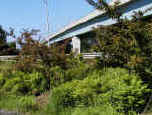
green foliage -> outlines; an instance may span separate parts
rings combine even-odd
[[[1,25],[0,28],[0,55],[14,55],[18,54],[18,50],[16,50],[16,43],[15,42],[7,43],[7,37],[10,36],[14,36],[10,34],[14,31],[12,29],[10,33],[3,29]]]
[[[25,111],[34,110],[38,109],[38,107],[36,103],[36,98],[33,96],[24,96],[20,98],[19,97],[19,102],[18,106],[21,108],[24,108]],[[23,111],[23,110],[22,109],[22,111]]]
[[[10,111],[15,111],[21,113],[29,111],[34,111],[38,110],[38,105],[36,103],[36,98],[33,96],[23,96],[23,97],[11,95],[7,96],[9,95],[2,96],[1,94],[0,101],[0,109],[2,109]]]
[[[102,26],[97,29],[95,29],[96,34],[96,38],[97,44],[95,50],[101,52],[102,52],[102,58],[98,58],[98,65],[103,68],[106,67],[117,67],[126,68],[130,70],[135,71],[140,76],[143,81],[143,82],[148,83],[148,87],[152,89],[152,84],[151,80],[152,76],[152,65],[151,67],[152,59],[152,46],[151,48],[152,40],[152,21],[149,16],[143,18],[144,14],[144,13],[148,12],[151,8],[147,9],[143,12],[142,11],[136,12],[133,16],[133,20],[128,20],[127,18],[123,19],[120,17],[123,15],[123,11],[122,7],[116,7],[119,5],[119,1],[114,5],[109,6],[111,5],[107,4],[104,0],[86,0],[89,4],[100,10],[105,10],[107,15],[111,18],[115,19],[118,23],[110,26]],[[130,99],[132,98],[131,96]]]
[[[7,33],[0,25],[0,47],[1,53],[0,54],[1,56],[4,52],[4,48],[6,48],[7,47],[6,38],[8,34]]]
[[[6,38],[8,34],[0,25],[0,43],[6,43]]]
[[[43,42],[39,40],[37,40],[37,34],[38,30],[34,30],[28,31],[30,30],[24,30],[21,34],[18,40],[19,45],[21,46],[21,50],[19,55],[18,58],[17,62],[15,66],[15,70],[17,71],[21,71],[25,73],[32,73],[36,71],[36,72],[43,73],[44,77],[44,78],[47,82],[47,90],[51,88],[49,87],[53,87],[60,83],[60,80],[62,80],[58,77],[63,77],[59,74],[62,73],[56,69],[60,68],[61,70],[65,70],[68,69],[68,58],[69,58],[73,57],[70,55],[66,55],[64,50],[67,43],[66,40],[64,44],[59,44],[49,45],[51,46],[46,45],[46,42]]]
[[[26,72],[32,72],[34,68],[35,69],[38,71],[39,71],[42,69],[44,69],[41,71],[46,72],[43,74],[46,74],[47,78],[49,76],[47,72],[50,68],[55,66],[59,66],[63,69],[66,69],[67,67],[67,59],[69,56],[65,54],[65,50],[66,42],[62,44],[58,44],[50,45],[51,46],[46,45],[46,43],[39,40],[37,40],[37,36],[38,30],[34,30],[28,31],[30,30],[24,30],[21,34],[18,40],[18,44],[22,47],[21,48],[20,54],[18,58],[18,62],[16,65],[17,70],[20,70]],[[43,66],[43,68],[38,67],[41,66],[39,65]]]
[[[75,58],[68,59],[68,65],[67,63],[68,69],[65,70],[63,69],[59,66],[57,66],[50,68],[49,72],[50,74],[50,79],[52,89],[54,87],[56,87],[66,82],[68,82],[74,80],[81,80],[85,78],[92,70],[93,72],[94,67],[93,69],[93,66],[91,67],[83,61],[81,61],[79,56]]]
[[[151,58],[150,54],[151,50],[151,46],[150,45],[152,41],[151,40],[151,32],[150,27],[151,29],[151,24],[149,24],[146,22],[142,21],[134,22],[124,21],[123,23],[119,23],[116,25],[111,26],[107,27],[101,27],[98,29],[97,30],[97,34],[98,48],[97,46],[98,51],[104,52],[103,53],[103,62],[111,66],[119,66],[124,67],[122,66],[127,66],[135,68],[140,65],[144,62],[149,60]],[[105,34],[108,32],[110,34]]]
[[[18,106],[17,107],[18,103],[17,105],[18,101],[18,98],[15,96],[9,96],[3,95],[1,92],[0,94],[0,109],[11,110],[17,110]]]
[[[115,19],[120,22],[121,22],[121,18],[123,11],[121,7],[117,7],[120,5],[121,1],[114,1],[116,3],[114,3],[110,5],[109,2],[113,2],[113,1],[101,0],[86,0],[88,3],[94,7],[99,10],[105,10],[106,11],[108,16],[113,19]]]
[[[133,74],[128,74],[127,70],[116,68],[118,69],[114,69],[110,68],[112,69],[108,69],[104,72],[105,71],[96,71],[83,80],[73,80],[72,82],[68,82],[59,86],[59,87],[53,89],[50,102],[50,108],[55,112],[59,112],[65,109],[66,108],[72,107],[76,107],[101,106],[106,104],[110,104],[111,105],[117,110],[124,112],[128,112],[132,110],[136,111],[140,111],[145,103],[145,99],[144,95],[148,92],[150,91],[147,87],[147,86],[143,84],[139,77]]]
[[[109,17],[114,19],[118,22],[116,24],[109,26],[102,26],[97,29],[95,29],[96,34],[96,38],[97,44],[95,50],[101,52],[102,52],[103,57],[99,59],[99,65],[103,67],[124,67],[137,72],[141,77],[144,82],[148,82],[149,83],[149,87],[152,87],[151,84],[152,69],[151,65],[152,61],[152,46],[151,48],[152,40],[152,21],[150,17],[148,16],[143,18],[144,14],[144,13],[148,12],[151,8],[147,9],[143,12],[141,11],[137,12],[136,11],[132,17],[132,20],[126,18],[122,18],[123,13],[123,9],[119,9],[123,7],[118,7],[119,3],[119,1],[113,5],[109,5],[105,0],[86,0],[89,4],[93,6],[97,9],[102,10],[104,9]]]
[[[4,76],[2,73],[0,76],[0,81],[1,85],[0,87],[1,87],[0,91],[4,93],[8,93],[21,95],[26,94],[35,94],[35,95],[40,93],[44,91],[45,91],[46,87],[47,87],[47,83],[46,80],[42,74],[37,72],[29,74],[27,73],[19,72],[15,72],[8,75],[9,76]]]
[[[0,86],[3,86],[5,82],[5,80],[2,73],[1,75],[0,73]]]
[[[81,80],[85,78],[85,76],[86,78],[89,73],[89,71],[90,73],[92,69],[93,68],[89,67],[89,65],[82,62],[75,64],[74,66],[70,68],[65,71],[65,81],[77,80],[75,79],[80,80]]]
[[[115,110],[112,106],[108,105],[105,105],[101,106],[94,107],[82,108],[76,108],[72,114],[70,115],[125,115],[122,113],[120,113]],[[134,115],[136,115],[135,113]]]
[[[50,82],[51,88],[56,87],[65,82],[65,78],[64,80],[65,73],[63,69],[60,68],[62,67],[56,66],[57,67],[53,67],[49,70],[50,74],[50,80],[51,84]]]
[[[130,110],[134,110],[138,112],[142,110],[145,103],[145,99],[146,99],[145,95],[149,92],[151,92],[151,90],[147,88],[147,85],[143,84],[142,81],[139,76],[137,76],[134,74],[127,74],[129,73],[125,70],[121,69],[117,68],[119,69],[108,69],[104,75],[105,76],[101,78],[101,86],[102,86],[100,90],[102,92],[99,97],[101,103],[105,103],[110,102],[116,109],[120,111],[129,112]]]

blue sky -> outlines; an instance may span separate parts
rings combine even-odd
[[[0,7],[0,25],[2,25],[5,29],[9,29],[7,28],[11,27],[15,28],[17,32],[21,31],[24,28],[32,28],[39,29],[44,33],[46,32],[45,23],[45,10],[43,5],[42,4],[42,0],[1,0]],[[58,30],[65,25],[86,15],[94,9],[89,5],[87,4],[85,0],[48,0],[49,2],[49,6],[50,18],[49,16],[50,28],[51,32],[54,32]]]

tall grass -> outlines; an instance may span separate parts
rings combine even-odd
[[[38,108],[36,104],[36,101],[34,96],[22,96],[18,97],[20,96],[8,95],[10,96],[6,95],[8,96],[4,95],[5,96],[1,95],[0,98],[0,111],[1,109],[3,110],[10,111],[14,111],[18,112],[25,113],[29,111],[31,112],[34,111],[38,110]]]
[[[14,96],[8,96],[4,95],[6,96],[0,95],[0,109],[11,110],[17,110],[18,108],[18,98]]]

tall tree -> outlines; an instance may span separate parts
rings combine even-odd
[[[3,50],[5,48],[7,43],[6,44],[6,39],[8,34],[0,25],[0,50]]]
[[[106,0],[86,0],[88,3],[94,7],[99,10],[105,10],[106,11],[108,16],[113,19],[115,19],[119,22],[122,21],[120,18],[123,12],[123,10],[118,7],[117,7],[120,3],[120,2],[116,0],[112,0],[111,4],[112,3],[114,3],[110,5],[110,4],[111,3]]]
[[[18,54],[18,51],[16,49],[16,43],[15,42],[7,43],[7,37],[9,36],[13,36],[13,32],[12,28],[10,32],[8,32],[1,27],[3,26],[0,26],[0,55],[10,55],[14,54],[12,55]]]

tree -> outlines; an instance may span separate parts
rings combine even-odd
[[[18,39],[18,44],[20,45],[21,49],[17,59],[18,59],[16,64],[15,69],[25,72],[30,73],[37,71],[43,73],[47,82],[48,85],[48,89],[50,89],[50,82],[52,78],[49,76],[51,76],[51,72],[50,71],[52,67],[56,67],[56,66],[61,68],[65,71],[68,67],[68,62],[71,56],[72,55],[66,55],[65,52],[66,44],[68,43],[64,42],[63,44],[58,44],[46,45],[46,42],[42,41],[41,39],[37,39],[37,33],[40,31],[34,30],[24,30]]]
[[[116,6],[120,4],[116,4],[113,6],[109,6],[106,2],[99,0],[86,0],[89,4],[100,10],[106,10],[106,11],[110,18],[113,18],[117,20],[117,23],[113,25],[104,27],[105,26],[101,26],[97,29],[95,29],[96,35],[97,44],[96,49],[97,50],[103,54],[101,59],[100,57],[99,62],[100,67],[116,67],[127,68],[130,70],[132,70],[138,74],[139,74],[144,83],[148,83],[148,87],[152,89],[152,65],[151,67],[152,59],[152,45],[151,47],[152,41],[152,21],[151,19],[147,17],[143,17],[143,14],[152,9],[152,8],[148,8],[143,12],[140,11],[135,13],[132,20],[128,20],[127,18],[123,19],[121,19],[121,15],[123,14],[122,10],[118,7]],[[150,105],[151,101],[151,96],[145,110],[147,110],[147,107]],[[145,95],[145,97],[149,97],[149,95]]]
[[[130,69],[132,69],[139,73],[144,81],[149,82],[151,81],[152,71],[152,65],[151,67],[152,59],[152,49],[151,45],[152,41],[152,20],[148,18],[144,18],[143,16],[143,12],[136,12],[131,21],[126,18],[125,19],[121,19],[121,15],[123,14],[117,5],[119,4],[117,4],[113,6],[109,6],[106,2],[99,0],[96,3],[95,0],[87,0],[88,3],[101,10],[105,9],[106,10],[108,15],[112,18],[117,19],[117,23],[113,25],[109,26],[101,26],[97,29],[93,30],[96,32],[96,39],[97,43],[96,48],[100,53],[101,51],[103,55],[101,59],[99,59],[100,64],[103,68],[106,64],[106,66],[118,67],[124,67]],[[149,9],[145,10],[148,11],[148,10]]]
[[[107,14],[110,18],[115,19],[119,22],[122,20],[120,18],[123,12],[124,11],[117,6],[121,3],[119,1],[115,2],[113,3],[115,4],[109,5],[109,3],[105,0],[86,0],[88,3],[94,7],[99,10],[104,10],[108,13]]]
[[[14,55],[18,54],[18,51],[16,49],[16,43],[15,42],[7,43],[7,37],[10,36],[14,36],[13,31],[13,30],[12,28],[10,32],[5,31],[2,27],[1,25],[0,27],[0,55]]]
[[[0,49],[1,51],[3,47],[4,48],[6,45],[6,39],[8,34],[0,25]]]

